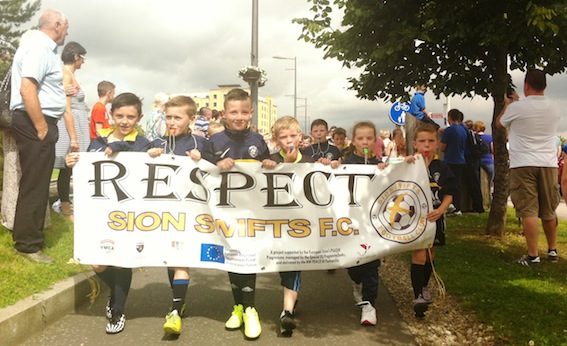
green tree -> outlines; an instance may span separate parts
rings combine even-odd
[[[350,88],[356,91],[358,97],[371,100],[382,99],[386,101],[399,99],[408,100],[411,87],[423,82],[437,95],[492,98],[494,102],[492,129],[494,140],[495,162],[494,198],[486,230],[489,235],[501,235],[504,229],[508,192],[508,152],[506,148],[507,134],[495,128],[494,120],[503,108],[504,93],[511,80],[509,70],[541,67],[550,75],[563,72],[567,65],[567,1],[538,0],[534,1],[510,0],[381,0],[311,0],[313,17],[293,19],[302,26],[302,39],[325,51],[325,58],[336,58],[347,67],[356,67],[363,70],[359,77],[350,79]],[[342,12],[343,16],[338,26],[332,19]]]
[[[40,9],[41,1],[37,0],[30,2],[27,0],[0,0],[0,66],[2,74],[7,67],[7,63],[9,63],[17,47],[18,41],[21,36],[26,29],[22,29],[22,25],[30,21],[33,15]]]

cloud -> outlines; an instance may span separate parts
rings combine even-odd
[[[100,80],[110,80],[116,84],[118,92],[131,91],[143,97],[146,113],[157,92],[204,92],[221,84],[246,84],[236,76],[239,68],[250,63],[252,1],[204,0],[198,1],[158,0],[108,0],[88,1],[42,0],[42,9],[55,8],[64,12],[71,22],[67,41],[78,41],[88,50],[86,63],[76,74],[87,95],[88,102],[91,106],[97,101],[96,86]],[[331,124],[350,129],[356,120],[373,120],[379,128],[393,129],[395,125],[387,118],[391,102],[358,100],[354,92],[348,89],[347,77],[357,77],[359,71],[346,69],[336,60],[323,59],[324,52],[297,38],[301,35],[301,26],[292,23],[292,18],[309,17],[310,3],[304,0],[259,1],[259,65],[268,72],[268,82],[260,91],[260,96],[274,96],[280,115],[293,114],[293,98],[285,95],[292,95],[294,79],[293,60],[275,60],[273,56],[297,57],[297,97],[307,98],[308,119],[323,118]],[[455,97],[450,100],[450,107],[461,109],[467,118],[492,122],[492,99],[475,98],[471,100]],[[547,94],[560,104],[560,109],[566,109],[562,94],[567,78],[563,75],[549,79]],[[426,94],[427,108],[434,112],[444,112],[445,98],[436,100],[432,93]],[[523,81],[523,72],[513,72],[513,79],[521,92]],[[305,121],[303,107],[296,110],[301,124]],[[562,114],[561,131],[567,130],[566,114]],[[304,102],[301,98],[296,104],[303,106]]]

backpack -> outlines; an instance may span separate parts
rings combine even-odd
[[[471,154],[478,158],[481,158],[490,152],[490,149],[488,144],[480,135],[476,133],[471,130],[468,130],[468,143],[470,148]]]

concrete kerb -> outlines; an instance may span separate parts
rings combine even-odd
[[[53,287],[43,292],[36,294],[17,302],[17,303],[8,307],[0,309],[0,340],[2,345],[15,345],[40,332],[59,319],[73,311],[79,306],[86,303],[91,292],[91,285],[88,278],[94,277],[94,272],[88,271],[86,272],[77,274],[53,285]]]

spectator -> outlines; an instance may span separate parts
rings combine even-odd
[[[440,150],[445,153],[444,157],[444,161],[448,164],[456,178],[457,184],[456,190],[453,196],[453,201],[454,210],[448,209],[448,215],[462,216],[461,205],[461,193],[460,186],[462,171],[466,167],[465,154],[465,149],[467,141],[467,128],[462,124],[463,118],[463,114],[457,109],[451,109],[448,113],[448,123],[451,125],[445,129],[442,134],[441,141]]]
[[[334,143],[334,145],[338,148],[341,153],[341,156],[344,156],[344,152],[347,148],[348,147],[346,137],[346,131],[343,127],[339,127],[334,130],[334,131],[332,135],[332,139]]]
[[[509,128],[510,174],[510,195],[516,211],[516,215],[522,220],[523,231],[527,245],[527,254],[521,257],[517,263],[528,266],[540,263],[540,259],[538,251],[538,218],[541,219],[548,246],[547,256],[550,261],[554,262],[558,261],[557,244],[557,217],[555,211],[559,203],[559,194],[557,185],[557,157],[555,141],[555,136],[560,118],[559,108],[548,99],[544,94],[546,87],[546,79],[545,72],[535,69],[527,71],[524,82],[524,99],[514,102],[505,96],[504,108],[497,118],[496,123],[499,129]]]
[[[384,146],[387,148],[389,144],[391,139],[390,140],[391,135],[390,131],[387,129],[380,129],[379,134],[382,139],[384,143]]]
[[[411,100],[409,114],[413,115],[413,117],[406,116],[406,143],[413,143],[414,138],[413,137],[416,128],[424,122],[432,124],[436,129],[439,129],[439,125],[433,121],[430,117],[430,112],[426,108],[425,98],[424,95],[427,90],[426,86],[423,84],[419,84],[421,85],[416,86],[416,91],[414,95]],[[409,146],[407,152],[411,155],[414,151],[412,146]],[[414,121],[417,119],[418,121]]]
[[[493,145],[493,139],[491,135],[485,133],[486,127],[484,122],[480,121],[475,121],[473,128],[482,138],[488,145],[490,149],[490,152],[481,158],[480,162],[481,168],[485,170],[489,176],[490,186],[492,187],[494,176],[494,168]]]
[[[194,126],[195,134],[200,135],[207,137],[207,133],[211,120],[213,113],[211,109],[207,107],[202,107],[199,111],[199,116],[195,122]]]
[[[148,140],[152,141],[156,139],[160,138],[166,135],[166,129],[165,114],[163,110],[164,104],[169,100],[169,96],[164,93],[159,93],[155,95],[155,100],[149,115],[145,121],[144,129],[145,133],[144,135]]]
[[[60,60],[56,52],[57,46],[64,44],[69,26],[67,17],[58,10],[48,9],[39,17],[39,31],[27,39],[22,41],[14,57],[11,83],[12,87],[10,109],[14,111],[12,128],[18,148],[22,174],[20,182],[13,232],[13,238],[17,253],[31,260],[42,263],[54,263],[54,259],[44,254],[42,250],[45,246],[43,232],[46,209],[49,193],[49,185],[55,158],[55,146],[58,136],[57,122],[63,115],[67,107],[63,83],[63,74]]]
[[[111,116],[106,107],[106,103],[111,103],[114,98],[115,92],[115,85],[108,81],[100,81],[97,86],[97,91],[99,98],[98,102],[94,105],[91,112],[90,127],[90,135],[91,141],[98,137],[97,130],[103,129],[110,128],[110,120]]]
[[[474,136],[473,124],[474,126],[473,120],[467,120],[463,123],[467,129],[467,144],[465,147],[465,167],[464,174],[467,190],[468,188],[469,195],[472,200],[472,208],[474,213],[484,213],[482,193],[480,183],[480,158],[475,156],[472,152],[472,148],[470,144],[470,136]]]
[[[403,131],[400,129],[394,129],[392,133],[392,139],[389,143],[386,149],[385,153],[388,158],[395,158],[404,157],[407,155],[406,146],[406,141],[403,135]]]
[[[301,148],[302,150],[311,146],[312,144],[312,138],[310,135],[304,134],[301,143]]]
[[[56,155],[54,167],[59,169],[57,188],[60,202],[61,202],[60,210],[62,215],[68,217],[73,221],[73,212],[70,200],[70,182],[72,174],[72,170],[65,165],[65,156],[71,151],[85,151],[90,143],[90,133],[89,109],[85,102],[85,93],[75,76],[76,70],[80,69],[85,62],[86,49],[78,43],[74,42],[69,42],[62,51],[61,58],[64,64],[63,73],[63,84],[66,91],[67,99],[67,104],[71,111],[66,113],[64,117],[58,121],[59,138],[56,147]]]

